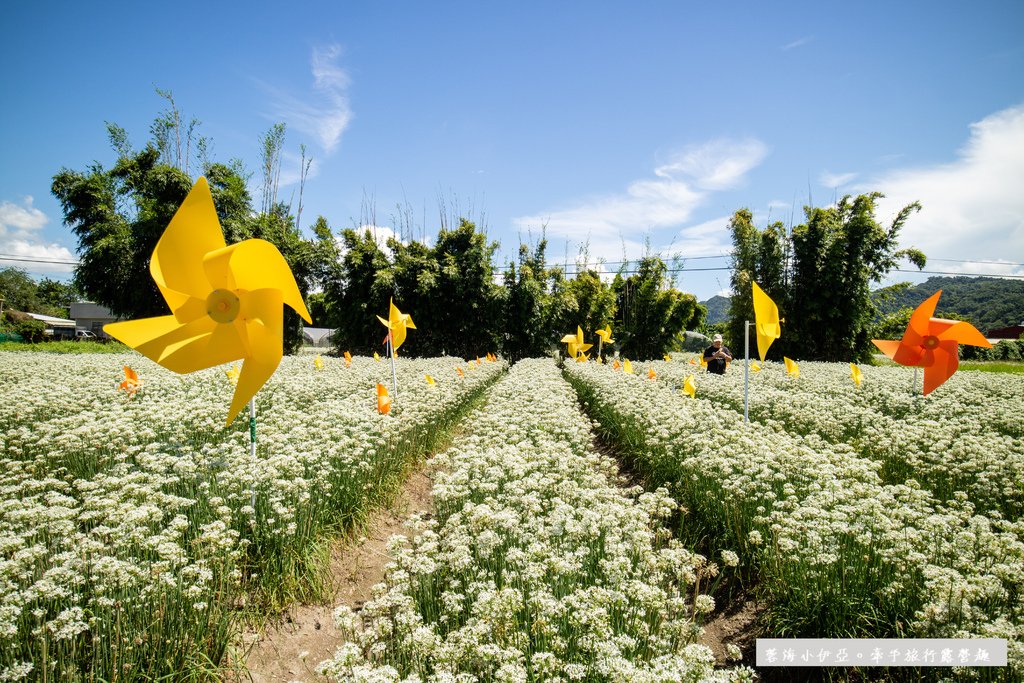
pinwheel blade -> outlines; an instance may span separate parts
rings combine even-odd
[[[204,270],[210,289],[224,289],[238,293],[260,289],[275,289],[280,292],[284,303],[290,306],[309,324],[313,322],[287,262],[276,246],[262,239],[250,239],[207,253],[202,260]]]
[[[240,317],[244,322],[246,334],[250,348],[250,354],[245,358],[229,411],[227,424],[231,423],[238,414],[276,370],[283,355],[283,304],[281,291],[274,289],[260,289],[247,293],[243,299]]]
[[[178,209],[156,245],[150,263],[150,272],[170,309],[174,311],[184,304],[190,296],[204,301],[210,290],[203,268],[203,258],[206,253],[225,247],[225,242],[207,181],[204,177],[200,177]]]
[[[695,378],[691,373],[686,379],[683,386],[683,391],[687,394],[692,398],[695,398],[696,388]]]
[[[910,318],[902,341],[903,345],[916,346],[921,344],[925,336],[930,335],[930,323],[933,317],[942,289],[938,291],[919,305],[913,312]]]
[[[969,323],[962,321],[951,321],[952,325],[944,331],[937,334],[940,342],[949,340],[954,341],[959,344],[964,344],[988,348],[992,348],[992,344],[986,339],[982,333]]]
[[[164,367],[180,374],[184,374],[216,366],[246,357],[247,340],[243,339],[244,329],[235,323],[218,324],[214,323],[211,330],[205,334],[165,346],[164,352],[159,362]],[[207,318],[189,325],[197,327],[199,323],[210,320]]]
[[[958,350],[956,341],[942,341],[932,352],[932,362],[924,367],[923,395],[926,395],[940,386],[946,381],[957,371],[959,363],[958,358]]]
[[[874,340],[873,338],[872,343],[888,357],[892,360],[899,349],[901,342],[893,340]]]

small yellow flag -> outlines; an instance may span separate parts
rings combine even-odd
[[[623,366],[624,372],[632,374],[633,370],[631,362],[628,359],[624,361]]]
[[[798,378],[800,374],[799,368],[797,363],[787,357],[784,357],[784,361],[787,369],[787,374],[795,378]]]
[[[696,389],[696,385],[694,375],[690,374],[684,382],[683,388],[683,392],[690,396],[691,398],[695,398]]]
[[[317,370],[322,370],[324,367],[324,363],[319,353],[314,360],[314,368]]]
[[[428,385],[433,385],[435,384],[435,380],[431,375],[427,374],[425,374],[425,381],[426,381]]]
[[[373,356],[375,361],[379,362],[382,360],[381,359],[380,355],[376,352],[374,352]]]
[[[850,362],[851,373],[851,377],[857,386],[861,386],[861,384],[863,377],[862,371],[860,369],[856,364]]]

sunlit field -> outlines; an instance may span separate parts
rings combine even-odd
[[[752,656],[732,647],[725,663],[700,644],[702,629],[738,594],[756,594],[761,611],[757,626],[765,637],[997,637],[1009,640],[1009,669],[944,671],[958,678],[1015,681],[1024,676],[1024,476],[1024,376],[961,371],[925,398],[911,368],[862,366],[863,383],[855,385],[848,364],[800,363],[799,378],[773,362],[750,376],[749,424],[744,423],[743,366],[735,362],[725,376],[707,375],[684,354],[669,361],[632,364],[632,374],[605,364],[530,360],[516,363],[439,358],[397,361],[398,392],[389,415],[378,412],[376,385],[391,386],[391,363],[365,358],[289,357],[257,395],[257,454],[251,456],[248,414],[223,426],[234,387],[225,366],[179,377],[134,353],[67,355],[4,352],[0,354],[0,460],[0,680],[89,680],[220,679],[238,660],[231,651],[246,620],[316,596],[323,544],[355,529],[375,506],[387,505],[412,465],[434,453],[434,511],[411,520],[416,538],[394,540],[384,582],[360,612],[339,608],[336,621],[347,639],[321,669],[332,680],[417,681],[598,681],[753,680]],[[118,388],[127,364],[140,374],[141,388],[133,396]],[[680,391],[690,374],[696,382],[695,399]]]

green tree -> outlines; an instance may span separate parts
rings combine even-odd
[[[73,284],[65,283],[47,278],[43,278],[37,285],[37,297],[41,303],[59,317],[68,317],[70,310],[70,304],[80,299],[81,295]]]
[[[551,306],[548,285],[551,279],[561,279],[561,270],[555,273],[547,268],[545,255],[547,240],[542,238],[532,251],[526,244],[519,244],[518,263],[510,263],[504,278],[504,324],[502,346],[505,355],[515,361],[525,358],[546,355],[555,342],[550,313]]]
[[[780,316],[785,318],[785,307],[787,298],[788,254],[788,241],[784,225],[780,222],[775,222],[762,231],[754,226],[750,209],[742,209],[735,212],[730,222],[733,245],[731,285],[733,292],[730,302],[729,321],[725,332],[726,344],[737,358],[743,357],[745,321],[753,321],[752,280],[756,282],[780,308]],[[773,345],[769,352],[769,356],[781,358],[780,349]]]
[[[325,302],[331,312],[330,326],[336,329],[333,341],[338,350],[364,355],[380,350],[380,340],[386,332],[375,316],[386,315],[394,289],[393,267],[368,228],[361,233],[347,228],[341,234],[343,254],[336,276],[324,285]],[[415,312],[404,310],[413,314],[413,319],[416,323]],[[409,342],[415,335],[409,335]]]
[[[922,268],[926,259],[921,252],[911,249],[897,250],[899,231],[913,212],[921,208],[917,202],[902,209],[887,229],[881,226],[874,216],[879,192],[854,197],[845,196],[834,206],[826,208],[805,208],[806,223],[793,229],[793,271],[783,335],[787,338],[782,347],[798,357],[811,360],[864,361],[870,358],[874,348],[870,341],[869,327],[875,317],[875,308],[870,295],[870,284],[879,282],[904,256]]]
[[[37,284],[24,270],[14,267],[7,267],[0,270],[0,298],[4,299],[3,310],[12,310],[37,313],[40,303]]]
[[[734,247],[732,284],[734,291],[729,327],[734,354],[741,352],[744,320],[753,320],[750,279],[754,279],[777,304],[784,319],[782,338],[768,351],[774,358],[785,354],[802,360],[865,361],[872,355],[870,327],[876,315],[869,288],[871,283],[877,283],[905,257],[920,267],[924,267],[925,255],[914,249],[897,250],[899,231],[913,212],[921,207],[916,203],[904,207],[888,228],[881,226],[874,217],[878,192],[854,197],[846,196],[834,206],[826,208],[805,207],[806,223],[795,227],[788,237],[782,224],[776,223],[761,231],[754,227],[749,210],[736,211],[731,224]]]
[[[668,286],[667,267],[661,259],[655,256],[647,256],[640,260],[635,274],[625,279],[620,272],[611,286],[615,293],[618,322],[617,328],[621,354],[627,357],[641,360],[659,358],[672,349],[680,333],[687,329],[697,329],[702,323],[706,312],[693,295],[683,293]]]
[[[573,279],[557,279],[557,294],[560,300],[560,305],[552,311],[552,328],[558,340],[566,334],[575,333],[578,326],[583,330],[586,342],[595,344],[594,350],[596,354],[597,346],[596,330],[614,323],[616,310],[616,294],[610,285],[603,282],[595,269],[580,270]],[[605,349],[605,353],[609,353],[612,349]]]

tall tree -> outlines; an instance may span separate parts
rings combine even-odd
[[[735,214],[731,225],[734,245],[733,276],[734,297],[729,328],[735,345],[742,339],[743,320],[753,320],[750,310],[750,278],[754,277],[779,306],[784,322],[782,339],[768,353],[812,360],[866,361],[873,351],[868,330],[876,312],[870,294],[870,284],[878,282],[905,257],[921,268],[925,263],[925,255],[916,249],[897,249],[899,232],[912,213],[920,209],[918,202],[905,206],[887,228],[879,224],[874,215],[879,192],[854,197],[845,196],[835,205],[827,208],[805,207],[806,223],[795,227],[789,237],[778,222],[760,232],[751,224],[749,211],[741,210]]]
[[[687,329],[696,329],[703,321],[706,311],[691,294],[685,294],[668,286],[667,267],[661,259],[655,256],[647,256],[640,260],[636,273],[627,278],[617,275],[612,287],[615,292],[620,342],[620,353],[630,358],[643,359],[659,358],[670,350],[681,332]]]
[[[730,316],[726,334],[727,344],[735,357],[742,357],[744,346],[744,322],[754,320],[751,282],[755,281],[779,306],[781,316],[785,318],[785,307],[787,303],[788,259],[788,239],[784,225],[780,222],[771,223],[763,232],[754,225],[751,211],[745,208],[736,211],[730,221],[733,245],[731,285],[733,292],[730,303]],[[773,356],[779,354],[780,349],[773,346],[768,353]]]

